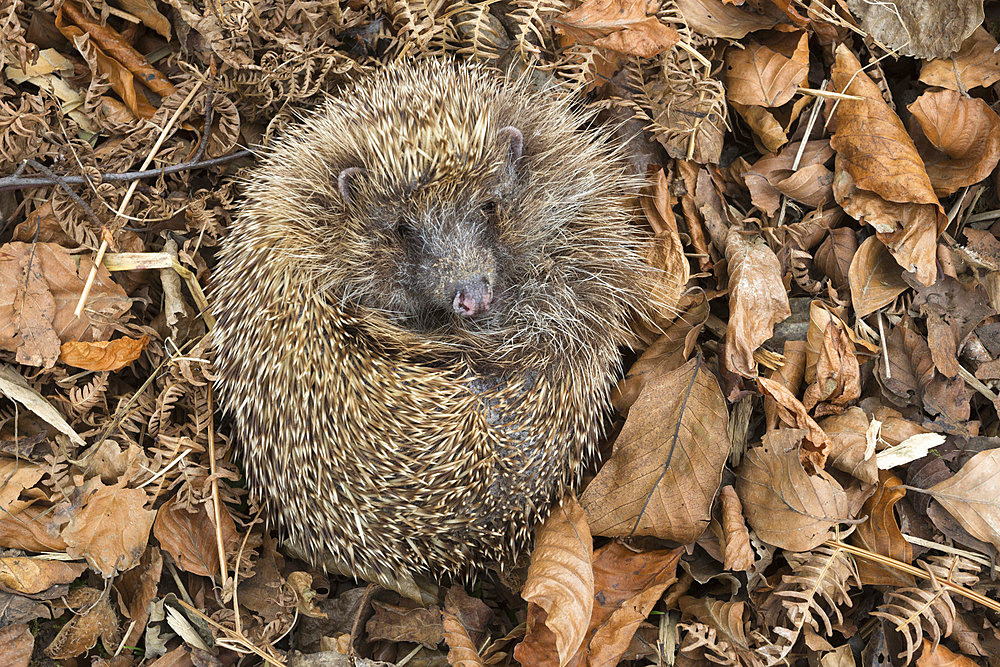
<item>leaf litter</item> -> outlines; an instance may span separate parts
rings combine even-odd
[[[237,658],[306,665],[320,655],[451,665],[773,664],[995,665],[1000,652],[997,558],[1000,542],[1000,236],[997,2],[916,3],[573,0],[195,3],[172,0],[6,0],[0,4],[0,598],[0,663],[25,666],[54,660],[116,666],[230,664]],[[588,471],[579,498],[569,496],[538,530],[530,564],[465,587],[415,583],[401,595],[310,568],[279,547],[247,500],[225,421],[216,421],[206,284],[240,192],[239,176],[254,158],[244,147],[272,142],[299,112],[395,57],[450,55],[552,81],[555,91],[602,110],[601,122],[616,125],[633,168],[649,178],[636,210],[655,238],[648,259],[665,273],[650,289],[678,305],[638,338],[617,389],[601,462]]]

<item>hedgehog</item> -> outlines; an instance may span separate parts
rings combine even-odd
[[[566,98],[519,78],[456,61],[428,60],[390,64],[350,85],[275,141],[245,179],[245,191],[213,276],[214,336],[220,403],[230,417],[252,498],[294,547],[315,563],[334,561],[356,576],[376,583],[417,576],[442,580],[510,566],[525,551],[535,526],[578,482],[607,421],[610,389],[620,374],[622,353],[648,300],[647,234],[634,222],[637,181],[608,130]]]

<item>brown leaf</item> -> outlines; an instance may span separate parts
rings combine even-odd
[[[195,575],[213,577],[220,576],[220,568],[215,525],[213,515],[207,504],[200,504],[195,512],[188,511],[174,498],[166,502],[158,511],[153,529],[153,533],[163,550],[170,554],[180,568]],[[227,552],[235,547],[239,538],[232,518],[227,508],[223,504],[220,508],[223,544]]]
[[[448,590],[445,597],[445,612],[455,616],[477,646],[488,636],[488,627],[494,615],[492,610],[483,600],[469,596],[461,585],[453,584]]]
[[[817,301],[813,301],[810,308],[810,324],[807,335],[807,353],[806,380],[811,383],[806,389],[802,401],[803,406],[808,410],[813,410],[817,417],[829,414],[837,414],[860,397],[860,369],[854,344],[847,333],[845,324]]]
[[[874,226],[879,237],[904,269],[915,271],[921,284],[932,284],[936,276],[936,238],[948,221],[934,192],[919,155],[901,121],[883,99],[879,89],[861,69],[860,63],[844,44],[837,47],[837,59],[832,73],[835,89],[865,99],[859,100],[840,100],[835,118],[835,133],[830,143],[837,152],[834,192],[838,202],[850,216]]]
[[[743,518],[743,510],[738,496],[733,486],[727,485],[721,488],[719,496],[719,507],[721,526],[720,546],[722,547],[724,556],[724,570],[747,571],[754,565],[754,552],[748,531]]]
[[[858,249],[857,237],[854,230],[849,227],[842,227],[829,230],[829,234],[815,253],[815,264],[824,274],[828,276],[836,289],[842,291],[850,286],[850,268]]]
[[[833,173],[825,166],[835,154],[827,140],[815,140],[807,142],[800,159],[797,171],[791,171],[801,146],[799,142],[789,145],[776,155],[766,155],[755,162],[743,176],[751,195],[752,201],[773,216],[777,211],[781,194],[815,207],[832,201],[832,189]]]
[[[699,355],[676,370],[649,377],[641,395],[631,409],[611,457],[584,491],[581,501],[594,534],[606,536],[626,536],[649,535],[686,544],[694,542],[709,524],[711,507],[729,451],[728,415],[718,382]]]
[[[756,363],[753,358],[753,352],[772,336],[774,325],[791,315],[787,293],[781,279],[781,267],[774,253],[762,238],[755,236],[747,236],[734,229],[730,231],[726,241],[726,254],[729,270],[729,294],[730,316],[727,329],[726,340],[727,367],[747,377],[756,376]]]
[[[977,667],[979,663],[964,655],[954,653],[942,644],[923,638],[922,643],[922,650],[920,655],[915,662],[916,667]]]
[[[154,30],[162,36],[169,42],[171,37],[171,28],[169,20],[157,9],[155,0],[118,0],[118,4],[126,11],[134,15],[140,19],[143,24]]]
[[[595,602],[584,653],[586,665],[615,665],[619,663],[640,624],[645,620],[668,586],[676,581],[676,568],[684,549],[650,551],[637,553],[617,542],[612,542],[594,553],[593,561]]]
[[[67,584],[73,581],[86,570],[86,565],[80,564],[26,557],[1,557],[0,562],[0,584],[7,591],[31,595],[40,593],[57,584]]]
[[[49,526],[54,522],[51,508],[30,506],[30,502],[15,510],[0,513],[0,546],[38,552],[52,551],[61,552],[67,549],[66,543],[55,525]]]
[[[938,196],[944,197],[986,178],[1000,161],[1000,118],[985,101],[963,95],[955,91],[927,91],[908,107],[921,130],[913,129],[914,140],[924,162],[927,173]]]
[[[577,42],[595,46],[628,55],[651,58],[671,48],[680,38],[678,31],[672,27],[660,22],[656,15],[659,4],[652,2],[639,2],[628,0],[587,0],[578,7],[565,13],[553,22],[554,31],[567,37],[570,44]]]
[[[931,487],[928,492],[957,519],[964,529],[977,539],[992,544],[995,548],[1000,549],[1000,449],[991,449],[978,453],[968,460],[954,476]]]
[[[912,322],[904,318],[889,334],[884,342],[888,357],[888,373],[882,355],[877,360],[876,376],[883,388],[883,393],[888,400],[901,407],[906,407],[918,401],[934,376],[934,367],[926,341],[912,329]]]
[[[802,463],[811,474],[825,467],[827,457],[830,451],[831,444],[828,437],[808,413],[803,405],[782,383],[766,378],[757,378],[757,384],[762,393],[775,401],[775,413],[783,424],[803,430],[804,436],[801,449]]]
[[[144,508],[149,498],[144,490],[124,488],[124,483],[114,486],[105,486],[98,482],[94,493],[87,498],[84,506],[70,516],[69,523],[61,534],[67,545],[67,553],[73,557],[85,557],[91,568],[106,578],[130,569],[138,563],[145,549],[156,512]]]
[[[66,598],[66,605],[75,612],[68,623],[63,627],[45,650],[46,655],[56,660],[65,660],[82,654],[95,646],[99,637],[102,639],[106,650],[115,651],[120,637],[117,617],[109,603],[107,595],[96,589],[86,587],[72,590]]]
[[[149,545],[140,561],[136,566],[120,575],[115,581],[114,586],[118,592],[119,610],[134,623],[125,641],[125,645],[137,645],[145,630],[150,613],[149,606],[156,594],[163,563],[160,551],[155,546]]]
[[[5,626],[0,631],[0,667],[28,667],[31,662],[34,646],[34,637],[27,623],[20,623]]]
[[[876,492],[866,500],[859,515],[868,517],[851,536],[850,541],[855,545],[908,564],[913,562],[913,549],[910,543],[904,538],[894,513],[894,505],[907,494],[900,479],[888,471],[880,471],[880,479]],[[863,585],[880,585],[897,587],[912,586],[916,583],[913,576],[896,569],[868,559],[857,559],[857,568],[860,580]]]
[[[878,470],[874,453],[874,446],[870,447],[868,437],[870,422],[863,410],[857,407],[851,407],[842,414],[827,417],[818,424],[830,439],[831,445],[829,461],[835,468],[846,472],[865,484],[873,485],[878,483]]]
[[[995,314],[981,285],[974,282],[963,283],[950,276],[944,276],[934,285],[927,288],[915,283],[916,294],[912,306],[925,316],[928,333],[928,345],[932,359],[937,370],[947,377],[954,377],[960,372],[958,354],[968,337],[976,327],[988,317]]]
[[[109,273],[102,266],[98,271],[86,308],[78,319],[73,313],[92,264],[88,257],[70,255],[66,249],[53,244],[8,243],[0,247],[0,349],[16,351],[19,363],[51,367],[59,356],[58,348],[60,340],[104,340],[110,336],[116,320],[129,310],[131,303],[123,289],[112,281]],[[30,263],[31,275],[25,274]]]
[[[443,612],[442,616],[444,632],[444,638],[449,648],[447,657],[449,665],[453,667],[484,667],[484,663],[475,645],[470,638],[468,633],[456,616],[447,612]]]
[[[798,86],[805,85],[808,71],[808,62],[799,62],[783,55],[754,40],[749,40],[743,47],[730,47],[726,53],[726,91],[728,99],[739,104],[767,107],[778,107],[789,101],[795,93]],[[804,33],[801,39],[808,39]]]
[[[60,354],[60,361],[68,365],[94,371],[117,371],[131,364],[143,352],[150,338],[145,334],[139,339],[123,337],[110,341],[93,342],[71,341],[62,344]]]
[[[746,635],[744,618],[746,607],[746,602],[728,602],[706,597],[696,598],[689,596],[684,596],[679,599],[679,605],[683,614],[692,617],[712,630],[719,643],[727,647],[727,653],[734,654],[731,664],[746,665],[750,667],[757,667],[764,664],[754,650]],[[687,652],[682,649],[681,656]]]
[[[831,537],[832,528],[841,520],[848,517],[847,496],[840,484],[822,470],[813,475],[807,474],[801,463],[797,444],[806,433],[798,429],[783,429],[765,435],[763,445],[749,449],[738,472],[736,487],[750,526],[764,542],[789,551],[802,552],[809,551]]]
[[[384,640],[392,642],[408,642],[417,643],[431,649],[435,648],[444,638],[444,630],[440,608],[435,605],[428,607],[416,606],[415,602],[405,600],[400,604],[391,604],[375,599],[372,603],[374,615],[366,624],[366,630],[369,637],[374,640]]]
[[[983,26],[979,26],[962,44],[961,48],[949,57],[932,60],[923,63],[919,76],[920,81],[930,86],[937,86],[956,91],[966,91],[976,87],[990,86],[1000,79],[1000,54],[997,50],[997,41]]]
[[[982,23],[984,16],[982,0],[927,0],[917,3],[906,2],[896,3],[874,3],[863,0],[848,0],[847,4],[854,16],[858,18],[862,30],[885,48],[903,55],[922,59],[943,58],[957,50],[965,38]]]
[[[744,105],[731,101],[730,106],[738,113],[752,130],[767,151],[776,152],[788,143],[788,138],[783,128],[774,115],[766,107],[751,105]],[[764,210],[768,210],[772,207],[765,207]]]
[[[858,318],[862,318],[891,303],[908,287],[902,276],[902,269],[882,242],[873,235],[861,243],[850,265],[849,275],[852,303]]]
[[[805,340],[786,340],[782,351],[786,362],[780,367],[770,373],[769,380],[784,386],[793,398],[800,392],[805,372],[807,344]],[[771,430],[777,428],[780,419],[785,408],[779,406],[774,398],[764,393],[764,405],[766,429]],[[786,396],[782,392],[782,397]]]
[[[565,665],[580,648],[586,635],[594,605],[593,544],[586,517],[576,498],[568,494],[538,529],[526,582],[521,592],[521,597],[529,603],[529,616],[527,633],[523,641],[515,648],[514,656],[522,664],[541,664],[530,656],[549,656],[543,664]]]
[[[651,302],[658,316],[666,320],[672,320],[676,313],[676,307],[690,277],[690,269],[677,228],[677,223],[672,210],[675,200],[669,189],[669,184],[661,167],[650,178],[651,183],[644,189],[640,202],[645,215],[656,234],[648,246],[646,261],[652,266],[660,270],[651,287]]]

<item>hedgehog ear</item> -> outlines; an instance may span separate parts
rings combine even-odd
[[[524,140],[522,131],[514,126],[506,126],[498,131],[498,137],[502,143],[507,143],[509,147],[509,160],[512,165],[517,163],[522,154]]]
[[[364,169],[359,167],[350,167],[340,172],[337,179],[338,190],[346,203],[351,203],[353,196],[352,188],[353,182],[360,173],[364,172]]]

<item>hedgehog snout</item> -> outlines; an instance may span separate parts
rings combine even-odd
[[[488,279],[483,276],[463,283],[457,286],[453,304],[453,309],[455,313],[463,317],[475,317],[487,311],[491,305],[493,294],[491,285]]]

